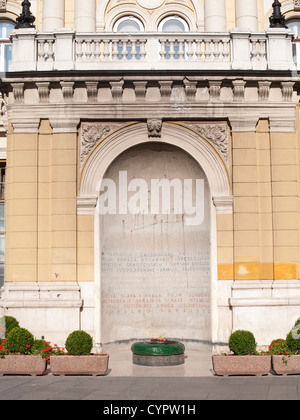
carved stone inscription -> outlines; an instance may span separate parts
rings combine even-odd
[[[128,170],[128,182],[132,179],[143,178],[149,185],[152,178],[173,180],[196,179],[205,180],[204,199],[204,218],[201,224],[189,226],[185,222],[185,214],[113,214],[101,215],[101,237],[102,241],[101,254],[101,306],[102,342],[107,343],[115,341],[154,336],[210,341],[210,253],[209,190],[204,173],[194,160],[178,149],[163,144],[151,144],[134,148],[126,152],[115,161],[106,174],[107,178],[117,181],[119,171]]]

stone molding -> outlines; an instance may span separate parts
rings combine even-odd
[[[67,282],[62,283],[58,282],[43,282],[39,283],[29,282],[24,283],[20,282],[16,283],[12,282],[5,282],[5,284],[1,291],[0,303],[0,307],[8,309],[13,308],[78,308],[82,307],[83,303],[82,299],[80,297],[80,288],[77,283]]]

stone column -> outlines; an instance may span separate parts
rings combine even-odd
[[[65,19],[65,0],[43,0],[43,9],[42,26],[43,32],[52,32],[56,30],[64,27]]]
[[[205,8],[204,12],[205,24],[205,32],[226,32],[226,11],[225,0],[205,0]]]
[[[236,0],[236,27],[242,29],[249,29],[253,32],[258,32],[258,19],[257,0]]]
[[[75,11],[74,20],[75,30],[78,32],[96,32],[96,0],[75,0]]]

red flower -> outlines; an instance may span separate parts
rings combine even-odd
[[[26,348],[30,348],[30,345],[28,344],[27,343]]]

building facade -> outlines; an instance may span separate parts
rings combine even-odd
[[[96,347],[106,348],[111,344],[155,336],[179,339],[198,348],[203,344],[226,345],[231,331],[238,329],[252,330],[259,345],[268,345],[272,339],[286,335],[300,315],[300,128],[299,124],[300,70],[300,2],[296,0],[277,1],[267,0],[41,0],[22,1],[9,0],[0,2],[1,54],[1,119],[0,124],[1,192],[0,235],[1,256],[0,267],[0,313],[14,316],[37,337],[63,344],[69,332],[80,328],[92,334]]]

